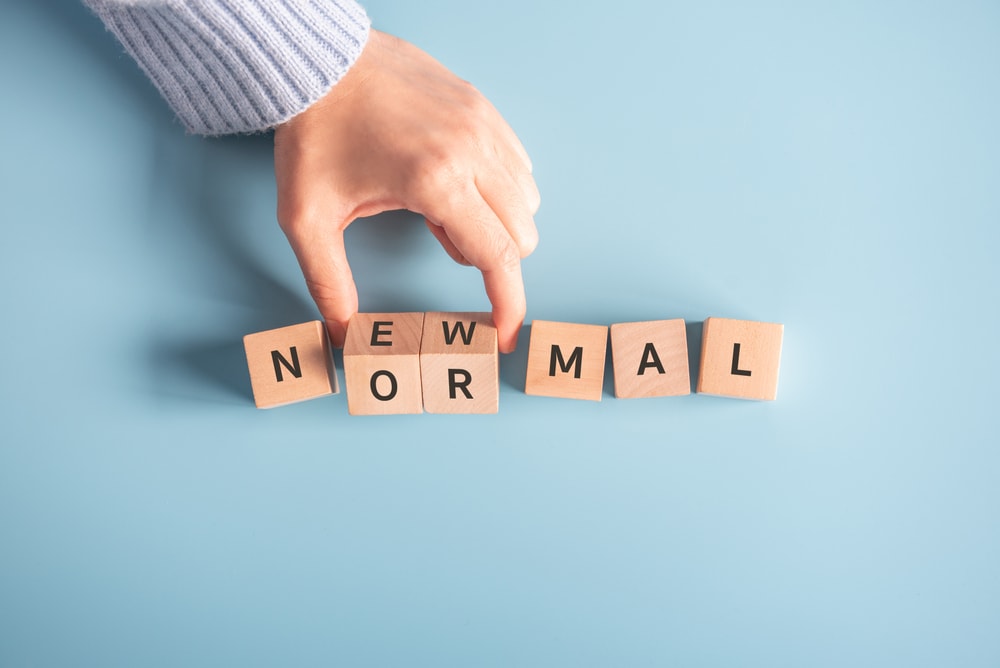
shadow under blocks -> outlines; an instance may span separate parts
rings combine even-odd
[[[500,358],[497,347],[497,333],[487,312],[432,312],[428,313],[364,313],[355,315],[348,328],[344,351],[345,384],[350,415],[433,413],[496,413],[499,409]],[[679,397],[692,393],[687,323],[682,319],[615,323],[609,326],[535,320],[531,326],[523,391],[530,395],[601,401],[609,335],[615,398]],[[782,324],[711,317],[702,322],[697,393],[754,400],[776,399],[783,332]],[[267,408],[339,392],[326,329],[317,321],[247,335],[244,340],[255,404]]]

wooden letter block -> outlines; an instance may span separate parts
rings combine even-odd
[[[359,313],[354,316],[349,324],[344,347],[344,365],[349,415],[422,413],[422,399],[419,356],[424,313]]]
[[[685,322],[681,319],[612,324],[610,330],[614,374],[615,397],[622,398],[678,396],[690,394],[690,380]]]
[[[430,413],[497,413],[499,400],[498,345],[497,332],[489,313],[452,313],[430,312],[425,314],[420,355],[420,362],[424,409]]]
[[[258,408],[270,408],[339,392],[337,378],[332,362],[331,350],[325,326],[319,321],[305,323],[247,335],[243,338],[255,403]]]
[[[704,323],[699,379],[696,390],[700,393],[755,400],[772,400],[776,399],[783,331],[783,324],[714,318],[708,318]]]
[[[601,401],[608,332],[608,327],[534,320],[532,324],[529,345],[525,391],[529,395],[558,397]]]

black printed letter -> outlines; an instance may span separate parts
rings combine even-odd
[[[731,371],[732,375],[751,376],[751,370],[744,370],[738,369],[739,365],[740,343],[734,343],[732,364]]]
[[[462,322],[456,322],[454,327],[449,333],[447,321],[443,321],[442,324],[444,332],[444,336],[446,345],[452,345],[455,340],[456,334],[460,333],[464,344],[471,345],[473,333],[476,325],[475,321],[470,322],[467,333]]]
[[[665,371],[652,342],[647,342],[645,346],[642,359],[638,371],[638,375],[642,376],[647,368],[656,368],[659,374],[664,374]]]
[[[379,336],[391,336],[392,332],[388,329],[383,330],[382,327],[384,326],[388,327],[393,325],[393,321],[374,321],[373,326],[370,346],[392,346],[392,341],[380,341]]]
[[[296,347],[292,346],[290,349],[290,353],[292,360],[291,364],[277,350],[271,351],[273,365],[277,382],[281,382],[284,380],[281,368],[283,365],[295,378],[301,378],[302,374]]]
[[[582,357],[583,351],[583,347],[575,347],[568,360],[564,360],[561,350],[558,345],[554,344],[551,346],[549,375],[555,377],[557,363],[561,370],[568,373],[571,365],[575,362],[574,377],[578,379],[581,377]]]
[[[372,376],[370,382],[370,388],[372,393],[375,398],[381,401],[390,401],[396,396],[398,388],[397,381],[394,375],[389,370],[378,370]],[[384,376],[388,378],[390,383],[390,390],[388,394],[384,395],[378,392],[377,381],[380,376]]]
[[[471,375],[467,370],[459,369],[448,369],[449,383],[449,394],[451,399],[455,399],[457,395],[455,390],[460,389],[467,399],[473,399],[472,393],[468,390],[468,386],[472,379]],[[465,377],[461,380],[457,378],[460,374]]]

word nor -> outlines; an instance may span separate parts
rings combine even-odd
[[[416,413],[497,413],[499,398],[497,333],[488,313],[430,313],[358,313],[349,324],[344,350],[344,367],[350,415]],[[535,320],[531,326],[525,389],[526,394],[600,401],[602,393],[606,350],[610,332],[615,396],[621,398],[677,396],[691,394],[685,321],[676,319],[597,326]],[[339,392],[324,326],[318,321],[247,335],[244,339],[255,402],[261,409]],[[772,400],[776,398],[783,325],[712,317],[705,320],[697,392],[745,399]]]

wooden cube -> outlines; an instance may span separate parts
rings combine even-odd
[[[700,393],[753,400],[772,400],[776,399],[783,331],[782,324],[715,318],[708,318],[704,323],[699,379],[696,390]]]
[[[617,398],[656,397],[690,395],[690,379],[685,321],[681,319],[664,320],[613,324],[610,328],[615,394]]]
[[[527,366],[525,393],[531,395],[570,398],[601,401],[608,332],[609,327],[535,320],[531,327]]]
[[[255,404],[259,408],[269,408],[338,393],[337,375],[332,362],[331,349],[326,329],[322,322],[315,321],[247,335],[243,338]]]
[[[421,377],[424,409],[430,413],[497,413],[499,400],[498,347],[497,331],[489,313],[456,313],[430,312],[425,314],[420,354]]]
[[[349,323],[343,351],[346,389],[349,415],[413,414],[422,412],[422,398],[419,355],[424,313],[358,313]]]

